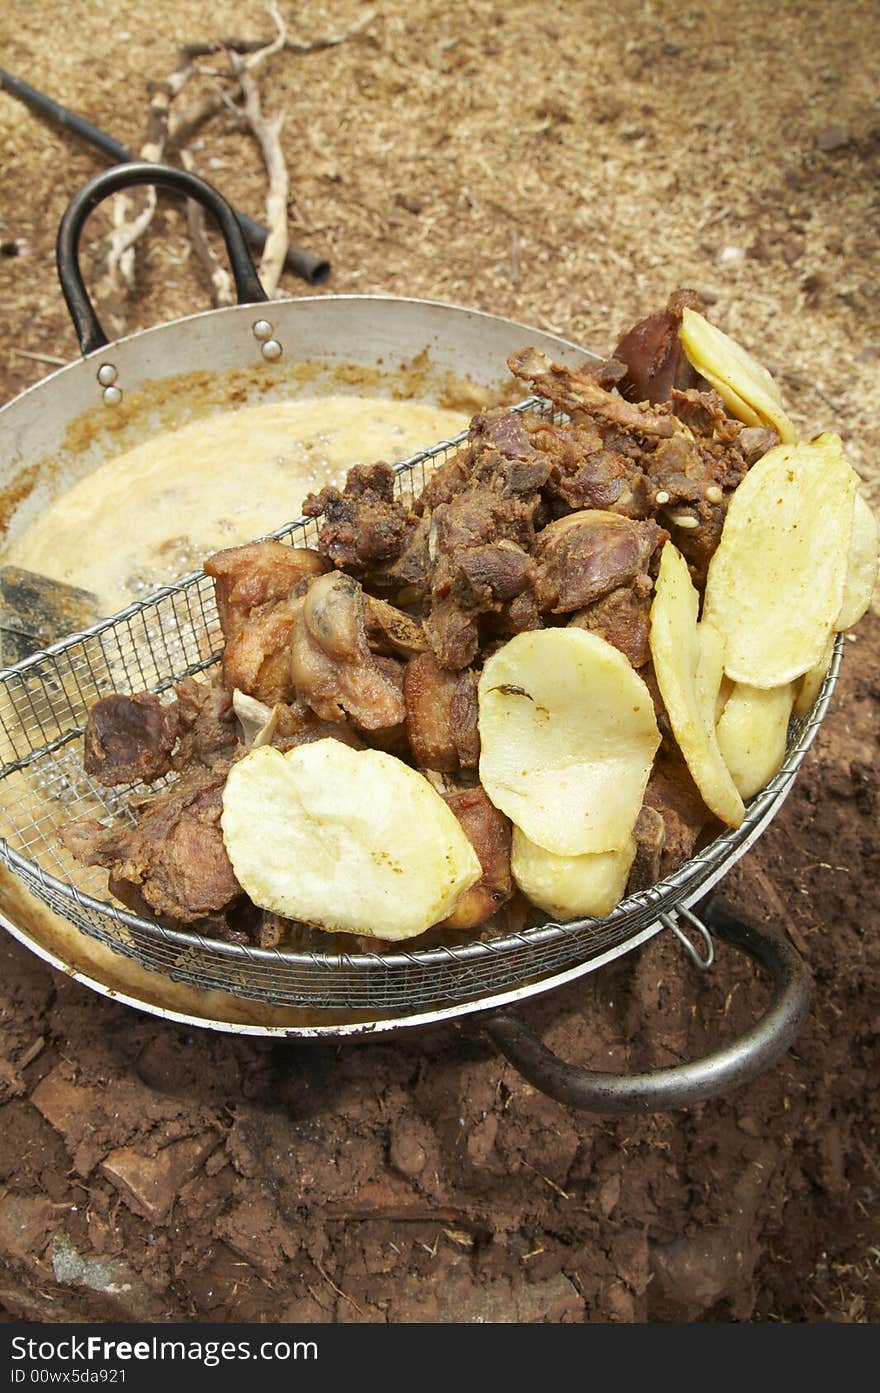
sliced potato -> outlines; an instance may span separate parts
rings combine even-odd
[[[636,851],[636,842],[632,837],[617,851],[570,856],[557,855],[531,842],[519,828],[513,827],[511,870],[518,887],[532,903],[559,920],[584,917],[603,917],[609,914],[622,899]]]
[[[826,647],[818,663],[806,673],[795,686],[796,694],[792,713],[799,718],[808,714],[818,696],[830,666],[837,634],[833,632],[828,637]]]
[[[744,805],[720,751],[716,734],[715,715],[723,673],[723,643],[720,633],[710,623],[697,624],[699,600],[685,560],[670,541],[663,548],[651,611],[650,645],[656,678],[677,743],[707,807],[725,824],[738,827],[744,815]]]
[[[735,683],[716,726],[719,748],[742,799],[748,799],[764,787],[781,766],[785,758],[788,726],[794,700],[795,684],[791,683],[775,688],[760,688]]]
[[[844,459],[840,439],[827,433],[813,441],[776,447],[753,466],[732,496],[719,545],[709,564],[702,616],[720,629],[725,643],[725,671],[733,680],[758,687],[780,687],[818,664],[842,606],[858,477]]]
[[[285,917],[313,924],[331,932],[350,932],[394,941],[415,936],[449,915],[460,896],[483,875],[479,859],[454,813],[423,776],[394,757],[372,749],[357,751],[330,737],[294,748],[284,754],[271,745],[257,748],[231,767],[224,792],[221,824],[224,842],[238,881],[256,905]]]
[[[856,493],[842,604],[834,625],[838,631],[851,627],[865,614],[871,602],[878,576],[878,524],[874,513],[861,494]]]
[[[490,799],[532,842],[558,855],[573,856],[621,849],[630,838],[660,737],[649,690],[622,653],[597,635],[574,627],[520,633],[486,661],[479,683],[480,779]]]
[[[797,441],[795,429],[783,410],[782,398],[777,384],[766,368],[735,340],[694,311],[686,307],[683,311],[680,333],[681,343],[692,366],[713,386],[734,416],[751,426],[768,425],[774,427],[783,443]]]

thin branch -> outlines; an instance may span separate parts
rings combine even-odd
[[[212,302],[216,307],[234,304],[236,300],[231,275],[216,255],[207,237],[204,208],[192,199],[187,199],[185,204],[188,229],[196,255],[206,273],[212,287]],[[195,161],[189,149],[182,149],[179,154],[184,168],[195,173]]]

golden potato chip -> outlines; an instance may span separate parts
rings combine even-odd
[[[575,628],[555,628],[517,634],[486,661],[479,683],[480,779],[489,798],[532,842],[561,856],[620,850],[631,835],[660,738],[649,691],[622,653],[596,634]]]
[[[878,569],[878,525],[874,513],[861,494],[856,493],[842,604],[834,625],[836,631],[844,630],[855,624],[866,612],[870,604],[877,581]]]
[[[830,665],[837,635],[833,631],[828,638],[825,649],[818,663],[806,673],[795,685],[796,695],[793,707],[793,714],[799,718],[808,714],[816,700],[822,687]]]
[[[285,755],[272,745],[259,746],[231,767],[224,792],[221,824],[225,846],[239,883],[256,905],[288,918],[316,925],[331,932],[347,932],[392,940],[414,937],[447,916],[461,895],[483,875],[478,856],[449,806],[422,775],[389,754],[370,749],[357,751],[331,737],[290,749]]]
[[[717,735],[720,750],[742,799],[748,799],[765,786],[781,766],[785,758],[788,727],[794,699],[794,684],[790,683],[776,688],[758,688],[735,682],[717,724]]]
[[[690,363],[717,391],[733,416],[751,426],[768,425],[774,427],[783,443],[796,441],[797,433],[783,410],[781,393],[771,374],[739,343],[707,320],[697,312],[684,307],[679,338]]]
[[[725,642],[725,672],[736,681],[759,687],[780,687],[818,664],[842,606],[858,477],[844,459],[840,439],[828,433],[813,441],[776,447],[754,465],[732,495],[718,548],[709,565],[702,615],[720,630]]]
[[[623,896],[636,851],[636,841],[631,837],[620,850],[574,856],[557,855],[531,842],[519,828],[513,827],[511,867],[515,882],[529,901],[559,920],[585,917],[603,917],[611,913]]]
[[[719,749],[714,716],[723,673],[723,643],[720,633],[708,622],[697,624],[699,600],[685,560],[670,541],[663,548],[651,611],[650,645],[656,678],[675,738],[706,806],[725,824],[738,827],[744,815],[744,805]]]

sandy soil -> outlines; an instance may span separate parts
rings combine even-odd
[[[850,642],[834,706],[789,804],[723,888],[731,902],[789,933],[814,973],[815,1006],[794,1052],[752,1087],[689,1112],[619,1123],[566,1111],[526,1086],[475,1031],[450,1029],[369,1046],[292,1048],[167,1026],[86,992],[6,939],[1,948],[0,1300],[13,1317],[53,1319],[654,1321],[874,1321],[880,1316],[876,1055],[878,1020],[876,769],[880,626],[869,616]],[[566,5],[341,1],[284,10],[296,41],[350,33],[335,46],[279,54],[258,71],[264,110],[285,112],[282,140],[291,175],[290,235],[333,261],[333,278],[317,293],[286,277],[286,294],[380,291],[453,300],[552,328],[601,352],[680,283],[702,291],[717,322],[747,343],[776,374],[802,432],[838,429],[872,499],[880,494],[876,190],[880,127],[868,58],[880,40],[876,6],[733,3]],[[65,8],[8,0],[0,20],[5,65],[136,149],[146,137],[147,81],[169,76],[182,43],[271,34],[271,22],[226,0],[153,7],[72,0]],[[694,1057],[758,1014],[764,995],[752,972],[725,953],[704,979],[666,938],[528,1012],[569,1057],[630,1068]],[[0,93],[0,395],[6,400],[78,351],[53,274],[53,237],[68,198],[102,162]],[[207,304],[209,292],[177,211],[162,206],[138,261],[135,292],[99,303],[114,332],[131,331]],[[197,167],[245,211],[262,218],[266,186],[256,148],[230,115],[201,129]],[[108,219],[98,213],[87,237],[86,270],[97,285]]]

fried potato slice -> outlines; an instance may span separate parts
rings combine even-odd
[[[856,493],[842,604],[833,627],[839,631],[849,628],[861,619],[870,605],[878,577],[878,524],[874,513],[861,494]]]
[[[629,841],[660,738],[649,690],[620,651],[592,632],[572,627],[519,633],[487,660],[479,682],[480,778],[488,797],[532,842],[557,855],[572,856],[619,850]]]
[[[798,717],[807,716],[818,696],[830,666],[837,634],[833,631],[828,638],[825,649],[818,663],[802,676],[799,682],[795,683],[796,696],[793,706],[793,714]]]
[[[449,915],[460,896],[483,875],[479,859],[455,814],[423,776],[389,754],[370,749],[356,751],[331,737],[295,747],[285,754],[270,745],[259,746],[231,767],[224,790],[221,823],[225,846],[239,883],[256,905],[282,916],[316,925],[330,932],[348,932],[392,940],[410,939]]]
[[[559,920],[586,917],[603,917],[611,913],[623,896],[636,852],[636,842],[632,837],[617,851],[570,856],[557,855],[531,842],[519,828],[513,827],[511,869],[517,885],[530,902]]]
[[[788,726],[794,701],[795,683],[790,683],[774,688],[758,688],[735,682],[716,727],[719,747],[738,791],[743,799],[749,799],[767,784],[783,763],[786,751]]]
[[[718,630],[709,622],[697,623],[699,600],[685,560],[669,540],[663,548],[651,611],[650,644],[655,674],[675,738],[706,806],[725,824],[738,827],[744,815],[744,805],[719,748],[714,717],[723,675],[723,640]]]
[[[735,417],[752,426],[770,425],[775,428],[783,443],[796,441],[797,435],[783,408],[782,398],[777,384],[766,368],[735,340],[707,320],[697,312],[685,307],[682,314],[680,340],[690,363],[715,389]]]
[[[827,433],[813,441],[775,447],[752,467],[732,496],[719,545],[709,564],[702,616],[721,631],[725,644],[725,671],[733,680],[759,687],[780,687],[818,664],[842,606],[858,476],[845,461],[839,436]]]

